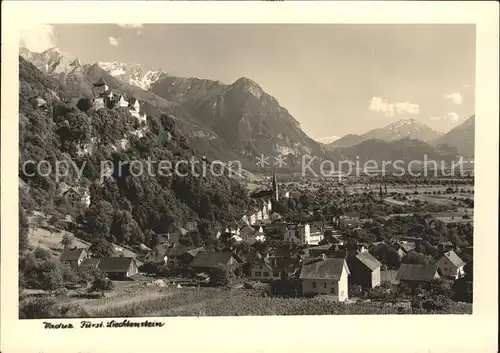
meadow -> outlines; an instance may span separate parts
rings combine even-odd
[[[232,289],[201,287],[189,287],[179,288],[171,287],[163,288],[145,287],[137,283],[118,286],[113,292],[107,293],[105,298],[95,299],[86,299],[69,297],[59,302],[63,304],[78,304],[84,311],[87,317],[97,318],[114,317],[139,317],[143,316],[158,317],[187,316],[246,316],[277,315],[355,315],[378,314],[412,314],[411,309],[403,310],[389,303],[374,302],[340,303],[335,303],[324,297],[311,298],[287,298],[262,296],[259,291],[244,289]],[[472,305],[454,303],[446,313],[463,314],[470,314],[472,310]]]

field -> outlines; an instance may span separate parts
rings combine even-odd
[[[51,227],[43,226],[42,227],[32,228],[28,236],[28,244],[32,247],[39,247],[50,251],[56,257],[60,256],[63,249],[61,242],[64,235],[66,234],[70,235],[73,242],[73,245],[79,248],[88,248],[91,244],[73,236],[73,233],[62,230],[56,229],[51,230]],[[129,250],[119,247],[124,256],[133,257],[137,257],[137,254]]]
[[[400,206],[408,205],[408,202],[404,201],[401,201],[390,198],[385,198],[384,201],[385,202],[389,204]]]
[[[344,304],[335,303],[325,298],[308,299],[304,298],[288,298],[264,297],[255,291],[246,289],[198,288],[177,288],[173,287],[161,288],[144,287],[134,281],[127,284],[117,283],[117,287],[112,293],[107,293],[105,298],[99,299],[93,299],[67,298],[60,301],[61,304],[78,304],[86,311],[86,316],[95,318],[106,317],[139,317],[144,316],[159,317],[182,316],[241,316],[264,315],[337,315],[375,314],[391,314],[402,313],[390,304],[376,302],[368,303],[364,302]],[[456,304],[451,310],[455,313],[467,314],[472,312],[471,305]]]
[[[29,245],[33,247],[40,247],[50,251],[54,256],[59,256],[63,249],[61,242],[63,237],[65,233],[72,235],[72,233],[56,230],[58,231],[49,231],[48,228],[42,228],[38,227],[29,232],[28,239]],[[77,238],[73,237],[73,244],[79,248],[87,247],[91,245]]]

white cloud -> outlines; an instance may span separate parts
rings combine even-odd
[[[138,35],[139,34],[140,34],[142,27],[143,29],[143,24],[139,23],[118,23],[117,25],[123,28],[134,29],[136,29]]]
[[[409,102],[396,102],[394,104],[398,113],[399,114],[403,114],[407,113],[413,115],[417,115],[420,113],[420,109],[418,104],[414,104]]]
[[[463,100],[463,98],[461,94],[456,92],[455,93],[445,94],[445,98],[451,100],[454,104],[458,105],[462,104]]]
[[[460,118],[458,114],[454,112],[450,112],[445,115],[441,116],[431,116],[430,119],[433,120],[446,120],[454,122],[457,122]]]
[[[42,52],[48,49],[56,46],[56,43],[54,33],[54,28],[52,25],[42,24],[22,24],[20,31],[20,46],[28,49],[35,52]]]
[[[396,114],[406,114],[417,115],[421,112],[418,104],[411,103],[407,101],[405,102],[390,102],[387,100],[380,97],[372,97],[368,108],[372,111],[385,114],[387,116],[392,117]]]
[[[459,115],[457,113],[453,112],[449,112],[447,115],[447,119],[451,121],[456,122],[459,120]]]
[[[121,40],[118,38],[117,38],[110,36],[108,40],[110,45],[116,47],[118,47],[120,44]]]

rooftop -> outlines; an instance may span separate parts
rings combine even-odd
[[[304,264],[300,273],[300,279],[319,279],[340,280],[341,275],[345,266],[348,274],[351,274],[347,266],[345,259],[337,258],[326,258],[328,259],[317,260],[310,263]]]
[[[436,276],[437,272],[437,268],[434,264],[430,265],[408,264],[402,264],[399,269],[396,275],[396,280],[401,281],[399,280],[416,281],[427,281],[425,282],[432,281]]]

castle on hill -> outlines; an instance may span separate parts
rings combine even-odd
[[[116,107],[124,108],[128,108],[131,114],[141,122],[146,122],[146,114],[141,111],[141,106],[140,101],[133,97],[127,98],[124,94],[113,91],[101,76],[98,81],[93,84],[93,98],[84,98],[79,101],[77,105],[79,109],[86,111],[91,108],[97,110],[103,108],[112,109]]]

